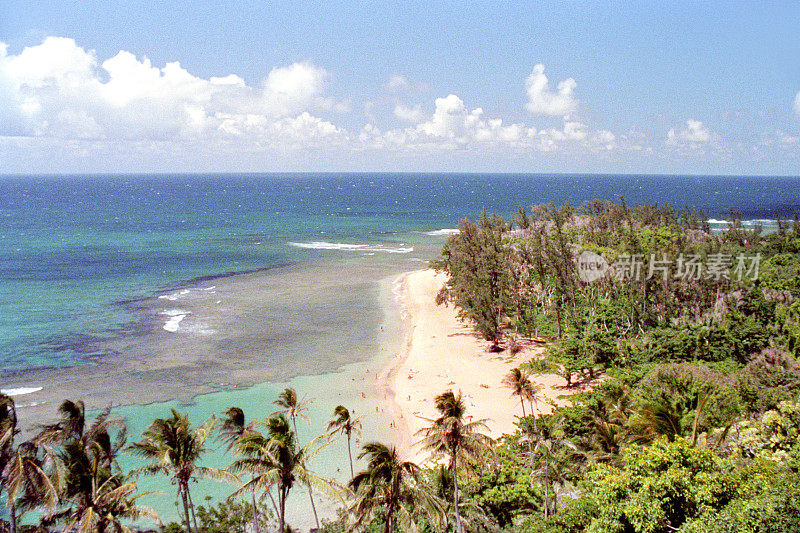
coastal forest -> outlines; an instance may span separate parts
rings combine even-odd
[[[90,417],[79,400],[64,400],[53,424],[39,425],[24,441],[13,398],[0,394],[0,496],[7,510],[0,531],[120,532],[153,531],[198,533],[294,531],[288,496],[308,498],[318,532],[667,533],[800,532],[800,211],[767,231],[732,209],[724,224],[710,224],[707,211],[654,205],[629,206],[620,201],[593,200],[578,207],[549,204],[520,209],[512,220],[484,213],[474,220],[463,219],[431,266],[449,277],[436,302],[454,307],[490,352],[524,353],[528,346],[543,347],[503,379],[504,390],[520,399],[516,432],[490,439],[484,421],[472,418],[460,391],[442,390],[435,398],[436,415],[416,437],[418,449],[431,459],[419,465],[408,460],[390,442],[357,443],[362,421],[351,414],[356,406],[337,406],[316,438],[301,443],[296,424],[303,423],[308,400],[290,388],[273,401],[274,412],[261,420],[249,420],[235,405],[197,426],[177,409],[152,423],[142,435],[129,438],[123,421],[107,410]],[[161,489],[179,502],[180,521],[162,525],[152,510],[139,503],[138,478],[158,474],[172,481]],[[329,445],[347,446],[349,481],[343,484],[314,473],[314,458]],[[198,505],[192,499],[194,483],[206,477],[230,484],[230,498]],[[548,374],[562,375],[569,403],[546,408],[536,377]],[[231,461],[226,468],[211,468],[203,462],[211,448],[225,448]],[[335,519],[316,516],[320,499],[334,499],[340,509]],[[144,465],[127,472],[120,465],[121,454],[137,455]]]

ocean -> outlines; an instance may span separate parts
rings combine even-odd
[[[770,225],[777,215],[789,219],[800,206],[800,177],[412,174],[340,174],[31,176],[0,176],[0,388],[14,393],[24,425],[53,415],[61,398],[85,399],[92,410],[111,404],[129,422],[134,439],[155,416],[168,416],[170,406],[190,411],[195,423],[234,404],[243,407],[250,417],[264,418],[281,387],[291,385],[314,400],[305,437],[318,433],[335,405],[344,402],[366,411],[364,438],[386,438],[386,415],[379,410],[379,394],[368,386],[383,364],[402,349],[402,314],[393,301],[394,283],[403,272],[426,267],[462,217],[478,217],[484,209],[510,218],[520,205],[569,202],[575,206],[594,198],[685,207],[707,208],[711,220],[721,222],[733,207],[747,220]],[[319,466],[323,472],[343,479],[341,445]],[[151,502],[167,520],[178,516],[171,499],[165,498]],[[225,490],[207,482],[200,494],[218,495]],[[307,513],[298,500],[297,513]]]

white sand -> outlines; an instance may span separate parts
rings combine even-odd
[[[475,337],[470,328],[461,323],[453,306],[436,306],[435,296],[446,280],[445,274],[437,274],[432,269],[409,273],[406,277],[400,299],[409,314],[408,347],[407,354],[401,354],[384,373],[379,383],[387,399],[387,407],[393,415],[396,426],[393,431],[396,444],[408,456],[419,462],[426,458],[414,445],[420,438],[414,434],[429,423],[424,418],[437,418],[433,400],[436,396],[448,390],[461,391],[467,406],[468,420],[487,419],[488,432],[493,438],[515,431],[515,423],[522,414],[519,398],[511,395],[511,390],[501,383],[510,370],[544,349],[529,347],[512,357],[508,352],[492,353],[488,351],[489,344]],[[565,393],[566,380],[556,375],[532,376],[531,380],[544,386],[540,394],[546,400],[538,402],[537,413],[548,413],[553,410],[548,400],[562,405],[568,402],[557,397]],[[526,401],[526,413],[530,409]]]

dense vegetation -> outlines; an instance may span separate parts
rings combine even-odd
[[[561,373],[570,387],[581,387],[571,406],[558,408],[551,415],[523,417],[516,434],[506,436],[498,446],[499,467],[488,468],[467,492],[496,518],[497,525],[521,531],[655,532],[660,531],[800,531],[798,475],[798,415],[800,295],[800,220],[778,222],[777,232],[763,234],[760,227],[743,225],[739,214],[732,210],[726,228],[714,234],[708,226],[708,214],[696,210],[678,212],[669,207],[635,206],[596,200],[580,207],[543,205],[520,211],[513,222],[485,214],[476,221],[461,220],[460,233],[450,237],[434,267],[451,275],[438,302],[453,305],[495,349],[514,346],[526,338],[551,341],[545,358],[533,360],[507,379],[517,395],[536,397],[527,376],[550,369]],[[586,260],[596,261],[604,276],[587,271]]]
[[[358,472],[350,455],[350,480],[346,487],[313,473],[314,456],[338,434],[350,453],[352,436],[360,434],[360,423],[343,405],[336,408],[324,433],[304,444],[297,438],[297,418],[304,419],[306,403],[289,388],[274,402],[278,410],[262,421],[248,420],[236,406],[196,427],[179,411],[153,422],[137,442],[129,444],[123,423],[106,412],[87,422],[81,402],[64,401],[57,424],[42,427],[30,440],[19,442],[13,399],[0,395],[0,487],[6,503],[9,531],[120,531],[153,512],[137,504],[136,476],[161,473],[171,477],[182,520],[159,528],[169,532],[289,531],[286,497],[295,490],[307,495],[316,516],[315,498],[322,496],[340,501],[339,519],[319,525],[321,531],[592,532],[790,532],[800,530],[800,223],[779,221],[777,232],[764,234],[732,211],[727,228],[712,233],[705,212],[594,201],[579,207],[545,205],[520,210],[514,222],[483,214],[477,221],[461,220],[459,233],[450,237],[434,266],[450,276],[437,301],[454,306],[493,350],[516,350],[528,343],[546,344],[547,351],[510,372],[503,383],[521,401],[518,431],[495,442],[484,435],[484,422],[468,416],[460,395],[446,390],[435,399],[438,415],[417,437],[433,460],[422,467],[401,457],[393,447],[377,442],[366,443],[357,454],[365,468]],[[536,374],[558,372],[574,392],[572,404],[541,416]],[[194,506],[192,484],[204,476],[233,484],[228,501]],[[232,459],[224,471],[201,465],[210,446],[225,446]],[[123,472],[117,459],[124,451],[142,456],[148,464],[132,472]],[[26,512],[38,526],[16,526]]]

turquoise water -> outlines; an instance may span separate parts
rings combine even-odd
[[[433,175],[317,174],[313,175],[255,175],[4,177],[0,179],[0,368],[6,370],[78,364],[88,355],[98,355],[91,338],[113,335],[133,319],[119,301],[150,295],[200,277],[292,264],[319,257],[319,249],[291,246],[286,243],[376,244],[391,250],[420,238],[422,232],[455,226],[461,216],[476,216],[482,208],[508,215],[519,205],[569,201],[574,204],[597,197],[613,199],[623,194],[629,203],[654,202],[708,207],[712,218],[722,218],[731,206],[739,209],[747,219],[773,218],[776,212],[789,217],[798,205],[798,178],[696,177],[663,176]],[[373,253],[350,249],[335,255]]]
[[[84,397],[90,407],[147,403],[115,408],[127,420],[135,439],[153,418],[168,416],[170,406],[189,411],[195,424],[236,404],[260,420],[272,412],[271,402],[287,383],[313,399],[310,425],[299,428],[304,441],[321,432],[334,406],[339,403],[365,410],[365,438],[387,438],[387,419],[373,382],[377,367],[400,349],[400,318],[391,304],[391,281],[402,272],[419,268],[435,255],[461,216],[477,217],[483,209],[510,217],[519,205],[624,197],[629,204],[645,202],[707,208],[711,218],[723,219],[733,207],[752,220],[790,217],[800,206],[800,178],[728,177],[407,174],[297,174],[281,175],[18,176],[0,178],[0,384],[1,388],[42,387],[41,391],[16,397],[23,420],[37,420],[54,412],[60,397]],[[317,469],[344,480],[346,450],[336,442],[320,458]],[[174,494],[148,499],[165,520],[175,519]],[[200,485],[195,501],[228,495],[233,489],[209,482]],[[292,524],[311,524],[303,497],[293,499]],[[143,481],[144,488],[172,489],[164,480]],[[231,459],[216,453],[209,463],[224,467]]]

